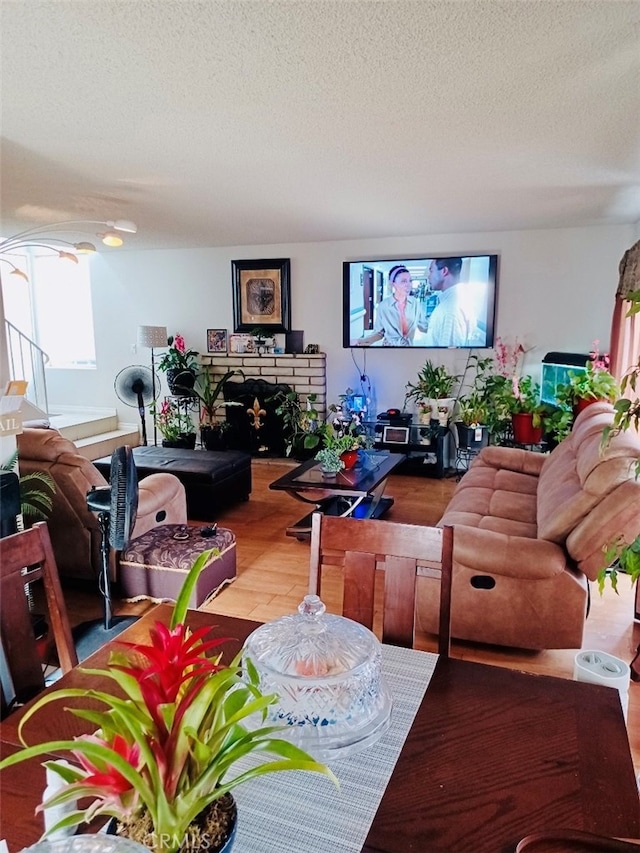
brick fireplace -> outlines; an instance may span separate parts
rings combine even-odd
[[[273,407],[264,401],[281,386],[288,386],[298,394],[302,403],[306,403],[309,394],[317,394],[314,405],[323,420],[326,416],[326,353],[316,354],[255,354],[201,355],[202,366],[210,371],[212,381],[216,382],[229,371],[239,370],[243,371],[245,384],[259,388],[259,408],[265,410],[265,414],[260,416],[260,422],[265,428],[245,430],[246,442],[241,448],[258,455],[283,455],[283,451],[267,437],[272,432],[269,428],[273,421]],[[227,419],[233,423],[238,417],[245,418],[253,424],[254,416],[248,416],[245,409],[231,409],[227,410]],[[230,383],[243,382],[242,377],[232,377]],[[247,400],[249,406],[254,404],[254,394]],[[225,419],[224,410],[220,409],[220,418]],[[277,431],[281,436],[281,427]]]

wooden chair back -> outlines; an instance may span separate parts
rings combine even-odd
[[[78,661],[48,530],[46,523],[40,522],[30,529],[0,539],[0,637],[1,641],[0,670],[2,677],[3,714],[13,702],[25,702],[45,687],[43,668],[36,642],[25,584],[42,579],[45,591],[49,623],[55,643],[61,668],[64,673],[77,665]]]
[[[324,566],[340,566],[344,577],[343,615],[372,629],[374,614],[375,576],[377,570],[384,570],[383,642],[411,648],[414,641],[416,580],[419,575],[440,578],[440,609],[438,652],[445,657],[449,656],[451,633],[451,604],[453,527],[436,528],[377,520],[325,516],[316,511],[312,517],[309,593],[321,595],[322,570]]]

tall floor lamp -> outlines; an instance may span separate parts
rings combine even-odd
[[[165,327],[143,325],[138,327],[138,347],[151,348],[151,367],[152,377],[153,399],[155,404],[157,394],[154,355],[154,348],[167,348],[167,328]],[[155,410],[154,409],[153,420],[154,446],[157,446],[157,431]]]

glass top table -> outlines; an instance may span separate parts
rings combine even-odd
[[[380,518],[393,504],[393,498],[383,496],[388,475],[406,458],[404,454],[379,451],[369,451],[361,454],[358,462],[352,469],[340,471],[334,477],[323,474],[320,464],[313,459],[301,464],[269,485],[269,489],[284,490],[297,500],[314,505],[314,511],[318,510],[328,515],[364,518]],[[311,512],[295,524],[287,528],[286,533],[300,539],[309,538],[311,528]]]

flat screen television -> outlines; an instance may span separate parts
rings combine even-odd
[[[402,260],[390,259],[343,262],[343,344],[345,348],[358,346],[436,348],[485,348],[493,346],[498,273],[498,256],[494,254],[455,256],[435,256]]]

